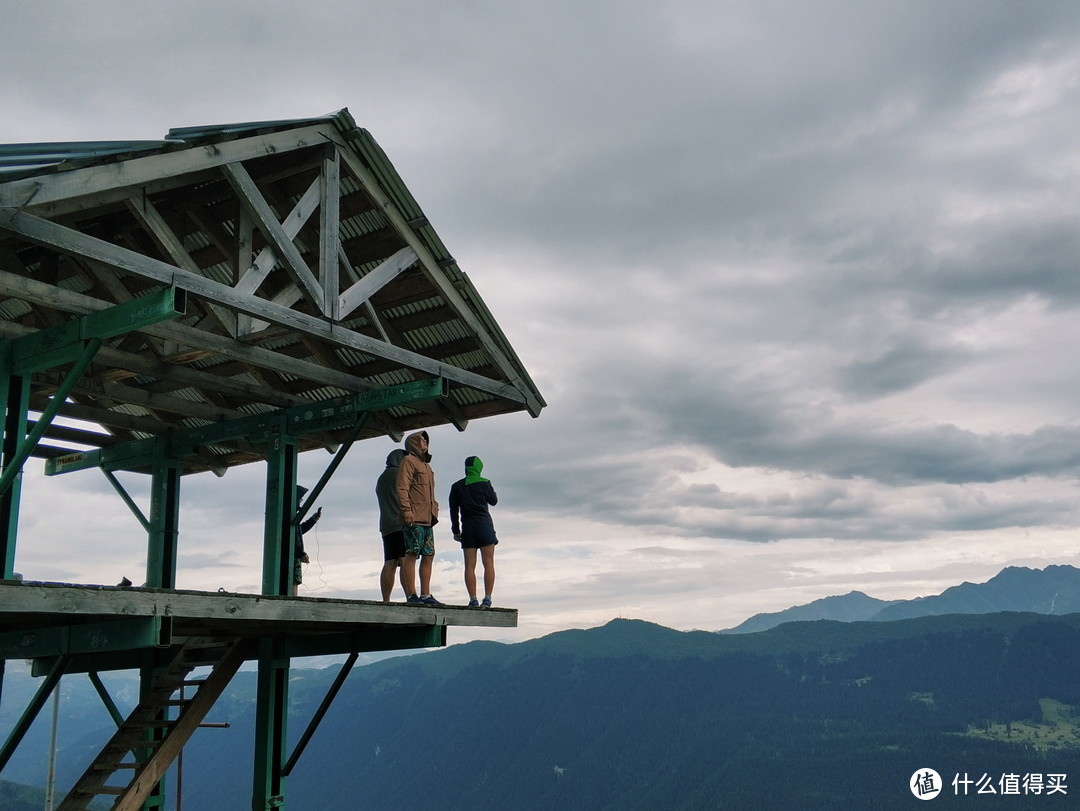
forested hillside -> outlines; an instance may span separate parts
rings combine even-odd
[[[793,622],[767,632],[734,636],[675,631],[640,621],[617,620],[597,629],[569,631],[518,644],[474,643],[356,668],[287,783],[290,809],[387,809],[431,805],[444,809],[907,808],[914,801],[907,783],[917,769],[934,768],[947,782],[960,775],[1068,774],[1080,751],[1072,710],[1080,704],[1080,615],[1005,614],[931,617],[893,622]],[[230,729],[201,729],[185,752],[184,811],[215,811],[249,806],[254,674],[243,672],[209,719],[230,722]],[[295,671],[290,733],[298,736],[337,672]],[[1009,808],[1068,807],[1072,795],[1008,797]],[[84,759],[92,734],[67,748],[61,760]],[[942,795],[938,805],[958,800]]]

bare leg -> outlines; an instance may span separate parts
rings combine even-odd
[[[464,562],[464,580],[468,594],[470,599],[476,599],[476,576],[475,569],[477,557],[477,550],[474,548],[463,548]]]
[[[398,559],[392,559],[384,562],[380,575],[380,586],[383,602],[388,603],[391,597],[395,578],[395,571],[398,567],[400,562]]]
[[[495,582],[495,565],[494,561],[495,549],[495,545],[491,544],[480,549],[480,553],[484,572],[484,578],[485,596],[489,598],[492,596]]]
[[[404,564],[402,568],[402,585],[408,597],[416,594],[416,570],[417,556],[407,554],[404,559]]]
[[[430,595],[430,586],[433,563],[433,555],[425,555],[420,558],[420,566],[419,566],[421,590],[421,596]]]

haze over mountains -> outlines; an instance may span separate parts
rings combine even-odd
[[[793,621],[759,633],[680,632],[638,620],[614,620],[599,628],[566,631],[516,644],[475,642],[355,668],[287,782],[288,807],[294,811],[402,808],[431,805],[447,811],[480,809],[729,809],[908,808],[915,801],[908,782],[917,771],[932,767],[942,776],[942,802],[963,803],[951,781],[967,774],[1001,793],[1006,775],[1065,783],[1053,796],[1021,790],[1001,803],[1011,809],[1070,807],[1080,793],[1080,774],[1070,775],[1080,751],[1080,614],[1058,615],[1075,595],[1068,586],[1079,574],[1068,566],[1043,570],[1007,569],[986,584],[966,584],[914,603],[932,615],[891,621]],[[242,671],[207,719],[230,727],[199,730],[184,752],[184,811],[249,808],[256,674]],[[108,733],[111,721],[85,676],[64,677],[57,787],[69,786]],[[337,674],[337,668],[292,671],[289,752]],[[6,780],[42,786],[48,734],[43,717],[3,775]],[[9,665],[0,722],[6,731],[38,684]],[[106,684],[122,710],[135,701],[135,674],[107,674]],[[945,597],[970,610],[934,616]],[[1000,611],[1006,605],[1052,608],[1055,613]],[[840,611],[861,600],[833,599]]]
[[[1022,567],[1008,567],[985,583],[975,584],[968,582],[947,589],[938,595],[895,601],[879,600],[856,590],[841,596],[832,596],[777,612],[757,614],[740,624],[720,633],[748,633],[766,630],[786,622],[826,619],[845,622],[864,621],[884,621],[934,615],[984,613],[1003,611],[1017,611],[1059,615],[1080,612],[1080,569],[1066,565],[1052,565],[1041,570]]]

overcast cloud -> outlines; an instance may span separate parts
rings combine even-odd
[[[445,494],[467,454],[480,454],[500,494],[497,603],[522,610],[517,638],[634,615],[679,628],[727,628],[753,614],[859,588],[879,598],[914,598],[965,580],[984,581],[1006,565],[1078,564],[1077,468],[1080,461],[1080,274],[1080,6],[1070,2],[544,2],[145,2],[9,3],[0,35],[0,142],[161,138],[170,127],[321,115],[345,107],[378,140],[500,323],[550,405],[536,421],[519,414],[432,433],[436,475]],[[102,477],[89,473],[43,481],[30,470],[17,565],[28,578],[104,582],[142,575],[142,531]],[[258,590],[263,470],[255,466],[184,481],[180,586]],[[356,447],[325,494],[307,593],[376,598],[380,552],[370,491],[392,441]],[[446,601],[461,601],[459,552],[443,531],[433,590]],[[306,454],[303,475],[314,479],[331,457]],[[66,518],[51,507],[60,500],[83,511]],[[452,642],[485,631],[453,631]]]

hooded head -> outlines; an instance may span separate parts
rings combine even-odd
[[[481,475],[483,468],[483,463],[478,456],[471,456],[466,458],[465,463],[465,469],[466,473],[465,480],[465,484],[472,484],[477,482],[488,481]]]
[[[429,439],[426,431],[422,431],[411,434],[407,437],[404,444],[407,452],[420,458],[426,461],[430,461],[431,457],[428,451],[428,445]]]
[[[406,455],[406,451],[399,448],[391,451],[386,458],[386,468],[395,468],[399,466],[401,461]]]

